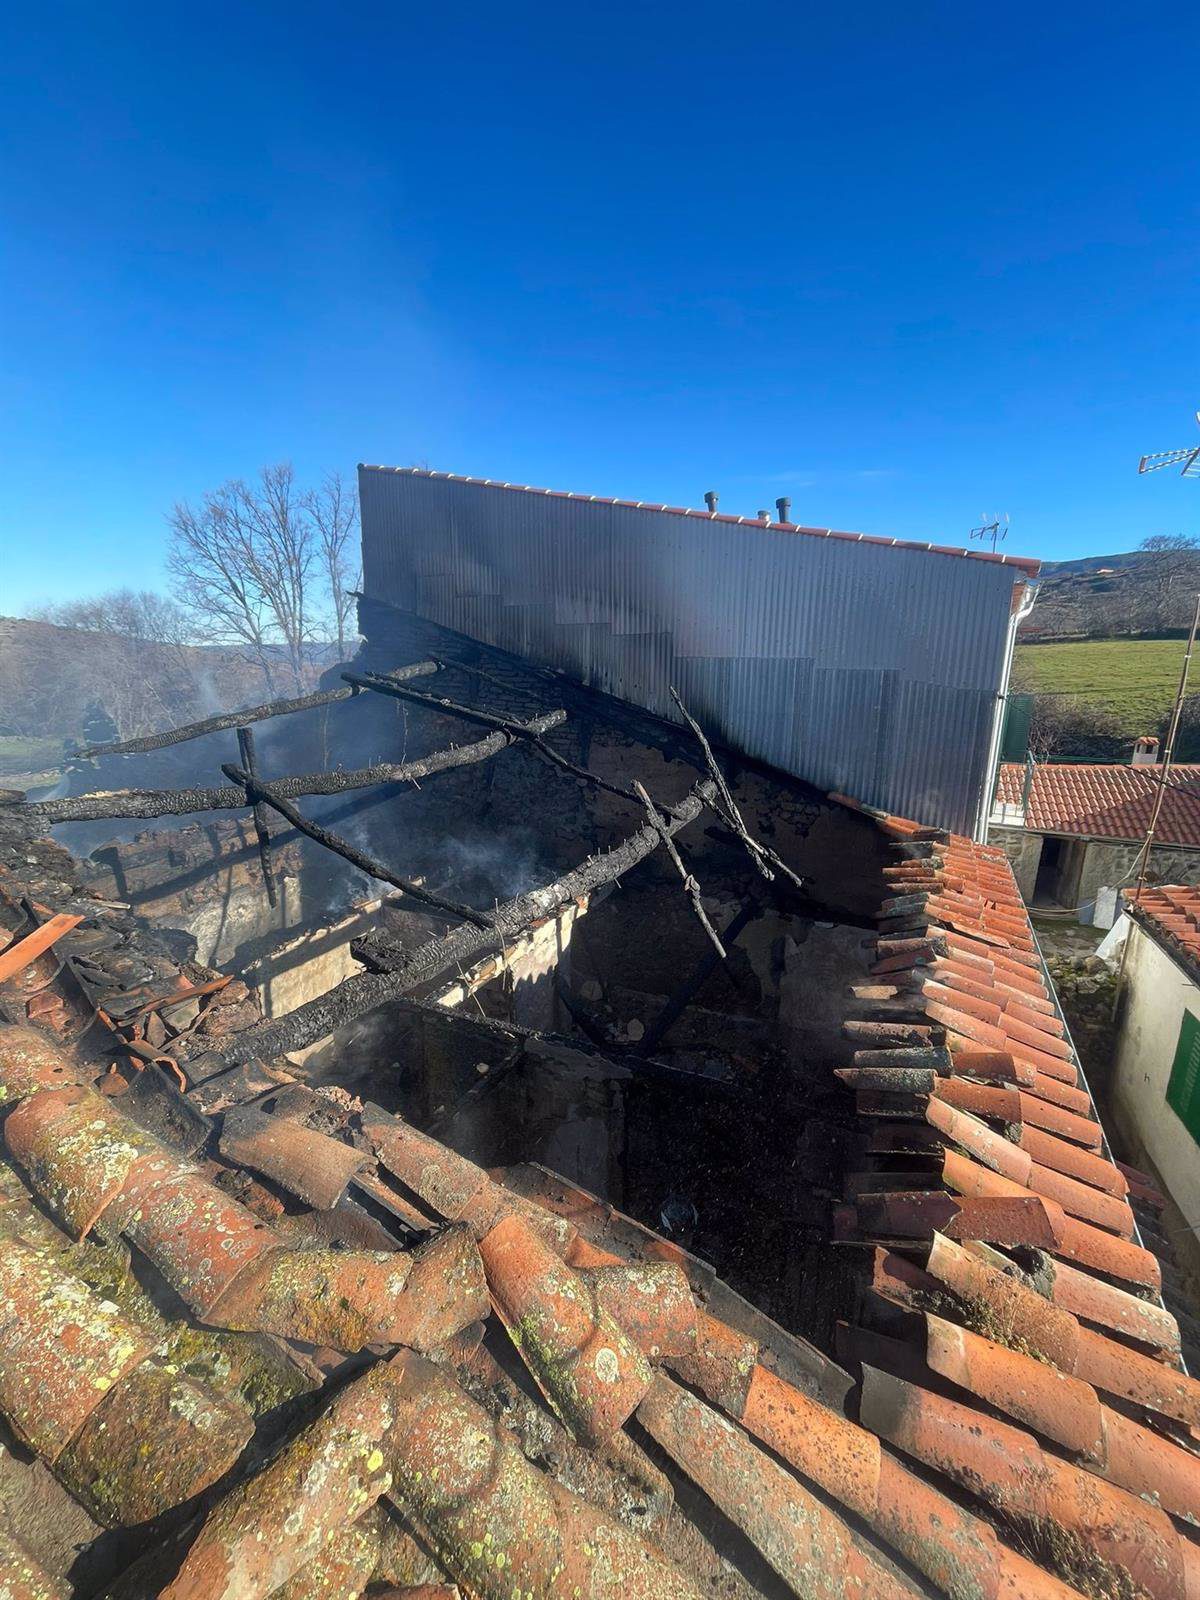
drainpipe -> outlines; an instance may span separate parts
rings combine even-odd
[[[1035,772],[1035,762],[1031,752],[1027,752],[1026,763],[1026,770],[1023,785],[1021,801],[1021,809],[1024,814],[1028,812],[1029,800]]]
[[[982,787],[973,836],[975,843],[986,843],[988,824],[998,779],[1003,729],[1008,700],[1010,678],[1018,627],[1031,611],[1036,597],[1037,585],[1026,580],[1021,599],[1010,615],[1000,685],[997,695],[985,772],[985,781]]]

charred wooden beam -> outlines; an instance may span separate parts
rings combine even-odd
[[[301,833],[372,877],[392,885],[413,901],[457,919],[487,930],[493,925],[491,915],[443,898],[404,878],[378,860],[330,831],[306,818],[290,802],[275,791],[273,785],[256,778],[249,772],[232,764],[222,764],[224,774],[243,787],[248,796],[267,805],[284,817]]]
[[[512,1046],[504,1058],[494,1065],[449,1106],[443,1108],[427,1123],[420,1130],[432,1137],[442,1138],[445,1131],[462,1115],[471,1115],[480,1105],[525,1059],[524,1040],[507,1035],[512,1041]],[[454,1012],[446,1012],[447,1016],[453,1016]],[[429,1007],[429,1012],[439,1008]]]
[[[108,755],[146,753],[198,738],[209,733],[223,731],[278,716],[317,708],[351,698],[357,691],[353,688],[339,688],[265,703],[238,711],[224,713],[174,729],[129,740],[95,745],[73,752],[69,759],[73,761],[89,760]],[[401,680],[433,674],[438,668],[434,661],[427,660],[395,669],[389,676]]]
[[[703,906],[698,882],[693,874],[688,871],[672,839],[666,831],[662,818],[645,788],[639,780],[634,780],[634,789],[641,800],[651,823],[659,833],[667,852],[678,872],[695,914],[720,959],[725,959],[726,951]]]
[[[556,968],[553,975],[555,993],[576,1025],[594,1045],[603,1048],[610,1044],[610,1036],[601,1023],[574,993],[570,985]]]
[[[277,895],[271,859],[271,846],[266,807],[260,802],[255,802],[252,813],[261,869],[269,905],[274,908],[277,902]],[[256,758],[252,728],[239,725],[237,732],[239,751],[244,768],[252,776],[256,776]]]
[[[778,868],[798,889],[803,887],[803,880],[772,850],[753,837],[747,828],[713,752],[709,742],[698,722],[691,715],[675,687],[671,685],[670,692],[678,710],[699,743],[707,767],[720,798],[711,802],[711,808],[742,841],[761,876],[770,881],[774,876],[773,868]]]
[[[309,1001],[284,1017],[247,1030],[231,1041],[227,1056],[234,1064],[257,1058],[267,1059],[310,1045],[376,1007],[431,983],[447,971],[465,968],[487,951],[511,942],[531,926],[620,877],[656,850],[661,842],[658,831],[647,823],[613,848],[588,859],[561,878],[513,898],[497,909],[490,929],[467,924],[410,952],[397,948],[392,956],[376,954],[376,970],[350,977],[327,994]],[[665,826],[673,834],[697,819],[715,787],[707,779],[696,786],[675,809]]]
[[[341,676],[354,687],[372,690],[450,716],[486,727],[508,732],[524,740],[548,763],[598,788],[635,804],[641,804],[634,789],[612,783],[563,756],[539,736],[532,734],[526,725],[474,707],[469,707],[443,697],[433,696],[417,691],[378,675],[347,672]]]
[[[245,791],[236,785],[172,790],[128,789],[26,803],[23,812],[49,824],[122,818],[152,818],[170,815],[186,815],[211,810],[244,809],[248,804]],[[401,764],[380,763],[357,769],[321,771],[271,780],[275,793],[290,800],[310,795],[331,795],[368,787],[419,781],[436,774],[486,760],[516,743],[516,734],[497,732],[471,744],[447,748]],[[536,735],[553,730],[566,720],[566,711],[556,710],[523,725]]]
[[[733,1076],[708,1075],[664,1062],[654,1061],[606,1043],[598,1046],[589,1039],[530,1028],[507,1020],[409,999],[400,999],[399,1005],[482,1040],[508,1039],[519,1043],[525,1056],[567,1067],[572,1055],[600,1065],[619,1077],[711,1088],[718,1091],[741,1090],[744,1086]],[[459,1109],[481,1097],[473,1084],[459,1101],[422,1130],[434,1134],[452,1120]],[[496,1071],[506,1071],[521,1060],[519,1055],[515,1061],[504,1060]],[[487,1085],[494,1072],[482,1081]]]

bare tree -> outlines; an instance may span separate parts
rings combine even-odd
[[[319,557],[328,591],[331,623],[336,641],[338,660],[345,660],[348,624],[353,605],[353,592],[361,581],[361,567],[354,557],[357,547],[353,537],[357,533],[359,512],[357,491],[344,485],[340,472],[327,475],[320,489],[308,492],[303,501],[316,533]]]
[[[1146,560],[1139,565],[1141,603],[1136,607],[1137,623],[1142,630],[1163,630],[1185,625],[1191,608],[1186,599],[1195,592],[1200,576],[1200,538],[1181,534],[1159,534],[1142,539],[1138,549],[1146,553]]]
[[[195,620],[198,632],[209,642],[237,644],[260,669],[271,692],[281,663],[297,688],[305,683],[313,625],[308,584],[314,557],[314,526],[296,489],[290,464],[264,468],[255,487],[234,479],[206,495],[199,510],[180,502],[167,517],[172,536],[167,561],[180,601]]]
[[[94,596],[37,608],[30,620],[46,622],[90,636],[75,651],[53,646],[53,672],[32,673],[32,685],[21,672],[17,695],[24,703],[24,715],[30,726],[77,731],[81,714],[108,717],[122,739],[164,727],[199,696],[187,642],[186,616],[172,601],[153,592],[118,589]]]
[[[108,633],[159,644],[181,646],[189,643],[189,624],[183,608],[167,597],[153,591],[123,588],[108,591],[86,598],[41,606],[30,613],[31,618],[91,632]]]
[[[1047,693],[1034,695],[1029,736],[1029,750],[1037,761],[1074,757],[1100,761],[1120,760],[1125,755],[1131,742],[1123,733],[1120,720],[1108,706],[1070,694]]]

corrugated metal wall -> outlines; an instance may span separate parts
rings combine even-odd
[[[360,473],[365,594],[519,655],[551,666],[667,717],[677,718],[667,687],[674,683],[698,720],[722,741],[827,789],[836,789],[897,813],[971,834],[977,819],[1004,660],[1015,568],[982,560],[812,535],[369,466]]]

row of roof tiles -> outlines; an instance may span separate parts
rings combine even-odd
[[[704,521],[762,528],[775,531],[963,557],[1013,567],[1032,577],[1040,573],[1041,561],[980,550],[821,528],[691,508],[550,489],[412,467],[392,467],[375,464],[359,464],[359,471],[386,472],[540,496],[700,519]]]
[[[1023,763],[1001,764],[996,797],[1000,804],[1017,806],[1024,802],[1024,826],[1031,831],[1103,839],[1139,841],[1145,837],[1162,774],[1161,765],[1040,763],[1030,773]],[[1200,849],[1200,765],[1179,764],[1171,766],[1155,831],[1158,844]]]
[[[1145,888],[1125,896],[1126,908],[1136,922],[1142,925],[1165,947],[1194,969],[1200,964],[1200,886],[1165,886]]]
[[[1189,1530],[1200,1523],[1200,1385],[1181,1368],[1179,1326],[1154,1297],[1161,1281],[1159,1261],[1140,1241],[1132,1201],[1160,1200],[1147,1178],[1113,1162],[1050,992],[1012,872],[1000,851],[874,813],[893,845],[872,981],[854,993],[864,1018],[846,1023],[855,1052],[841,1076],[853,1088],[864,1124],[865,1171],[854,1176],[839,1222],[842,1238],[875,1246],[865,1327],[843,1330],[843,1352],[860,1366],[859,1421],[911,1458],[986,1505],[1061,1574],[1105,1593],[1141,1592],[1162,1599],[1200,1594],[1200,1549]]]

